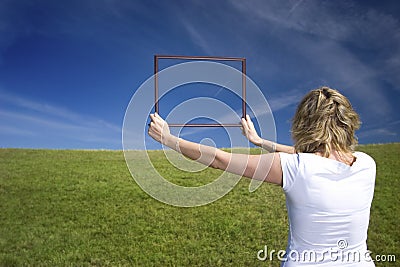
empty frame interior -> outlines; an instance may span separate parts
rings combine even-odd
[[[246,116],[246,58],[223,57],[203,56],[188,56],[166,55],[154,55],[154,75],[155,83],[154,81],[155,101],[155,112],[159,114],[159,83],[158,79],[159,65],[159,60],[162,59],[180,60],[199,61],[235,61],[241,63],[242,83],[242,94],[241,98],[242,102],[242,117]],[[241,124],[239,122],[236,124],[212,123],[189,123],[185,124],[175,123],[167,123],[171,127],[240,127]]]

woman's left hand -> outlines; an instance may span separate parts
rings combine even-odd
[[[148,130],[148,134],[154,139],[159,142],[165,144],[168,138],[171,136],[168,124],[156,113],[152,114],[150,114],[151,122],[150,121],[150,126]]]

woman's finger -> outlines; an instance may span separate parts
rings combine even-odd
[[[245,131],[248,131],[249,129],[247,121],[243,118],[242,117],[241,123],[242,121],[242,125]]]
[[[246,120],[249,126],[249,128],[254,128],[254,125],[249,115],[246,115]]]
[[[160,120],[163,121],[164,121],[158,113],[155,113],[155,117]]]
[[[252,122],[249,115],[246,115],[246,121],[250,129]]]
[[[249,116],[249,127],[251,130],[252,131],[256,131],[255,128],[254,124],[250,118]]]
[[[153,123],[153,126],[160,124],[160,120],[157,118],[155,114],[150,114],[151,119]]]
[[[248,123],[251,122],[251,119],[249,115],[247,114],[246,116],[246,120]]]
[[[249,115],[246,115],[246,121],[249,123],[247,124],[252,124],[252,121]]]
[[[243,127],[241,127],[241,131],[242,135],[247,136],[245,131]]]
[[[157,113],[155,113],[155,117],[157,121],[160,125],[164,125],[166,123],[164,119],[160,117]]]

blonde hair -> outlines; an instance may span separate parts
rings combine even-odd
[[[328,157],[333,149],[339,152],[347,153],[352,152],[357,144],[357,139],[354,132],[359,128],[361,123],[358,115],[354,110],[349,100],[337,91],[328,87],[321,87],[311,91],[303,98],[298,107],[292,122],[291,134],[295,144],[294,146],[297,153],[313,153],[317,152],[321,153],[323,157]]]

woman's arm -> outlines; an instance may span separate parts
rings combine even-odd
[[[242,117],[242,132],[245,137],[252,143],[255,145],[263,148],[270,152],[283,152],[291,154],[295,153],[294,147],[276,143],[268,140],[263,139],[258,135],[252,122],[249,116],[250,115],[246,115],[246,119]]]
[[[223,170],[246,177],[281,185],[282,183],[282,172],[279,154],[274,153],[259,155],[252,155],[229,153],[216,148],[184,140],[170,134],[168,124],[156,113],[150,115],[152,121],[151,121],[149,129],[149,135],[157,141],[181,153],[187,157],[205,165]]]

